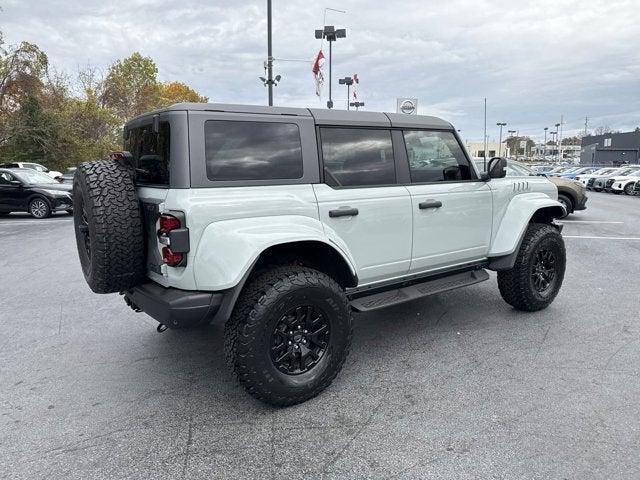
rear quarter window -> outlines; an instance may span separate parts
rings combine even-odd
[[[300,179],[303,175],[303,161],[299,127],[294,123],[217,120],[209,120],[204,123],[206,171],[209,180],[216,181]]]
[[[169,187],[170,173],[169,175],[170,159],[170,127],[168,122],[160,122],[158,133],[154,133],[152,124],[150,124],[127,130],[124,143],[124,149],[132,154],[136,168],[136,183],[140,185],[165,186]]]

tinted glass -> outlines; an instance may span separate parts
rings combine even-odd
[[[391,134],[390,130],[383,130],[359,128],[342,129],[338,128],[322,128],[321,133],[322,150],[326,184],[333,186],[362,186],[394,184],[396,180]]]
[[[0,172],[0,185],[11,185],[11,181],[15,179],[14,178],[10,173],[6,172]]]
[[[453,133],[447,132],[412,130],[414,131],[404,131],[404,135],[409,163],[411,180],[413,183],[468,180],[472,178],[471,169],[463,152]]]
[[[160,122],[159,127],[159,133],[155,134],[151,124],[129,130],[125,139],[124,145],[124,149],[132,154],[136,168],[136,184],[167,186],[169,185],[170,143],[170,130],[169,123],[165,122]]]
[[[299,129],[296,124],[271,122],[254,122],[209,120],[205,122],[205,150],[207,177],[213,181],[255,180],[297,179],[303,176],[302,152]]]

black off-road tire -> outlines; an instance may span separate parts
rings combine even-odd
[[[570,198],[566,195],[562,194],[558,194],[558,201],[564,205],[566,210],[566,214],[562,217],[559,218],[564,218],[570,214],[574,211],[574,207],[572,199]]]
[[[91,289],[97,293],[110,293],[124,291],[141,283],[145,277],[145,253],[142,216],[131,169],[122,164],[112,160],[101,160],[80,164],[74,176],[73,189],[74,207],[73,212],[76,241],[81,265],[84,276]]]
[[[352,328],[351,313],[347,298],[340,286],[330,277],[318,271],[300,266],[283,266],[270,269],[259,274],[248,283],[240,297],[231,317],[225,326],[225,351],[227,362],[247,392],[259,400],[275,406],[287,406],[300,403],[316,396],[330,384],[341,370],[348,355],[352,338]],[[316,365],[305,373],[293,374],[284,373],[277,368],[271,356],[273,333],[279,323],[290,309],[302,305],[311,305],[326,313],[330,333],[326,350]]]
[[[555,298],[562,284],[566,265],[566,255],[564,243],[562,236],[554,226],[547,224],[534,224],[529,225],[519,249],[514,267],[510,270],[498,271],[498,284],[501,295],[504,300],[518,310],[527,311],[536,311],[546,308]],[[538,253],[551,251],[555,258],[555,268],[554,277],[548,289],[544,291],[538,291],[535,286],[533,277],[536,260]]]

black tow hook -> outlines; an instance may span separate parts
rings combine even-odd
[[[160,323],[157,327],[157,329],[156,329],[158,333],[162,333],[168,329],[168,327],[164,324]]]

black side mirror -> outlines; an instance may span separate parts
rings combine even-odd
[[[488,173],[491,178],[503,178],[506,176],[507,160],[502,157],[494,157],[489,161],[488,168]]]

